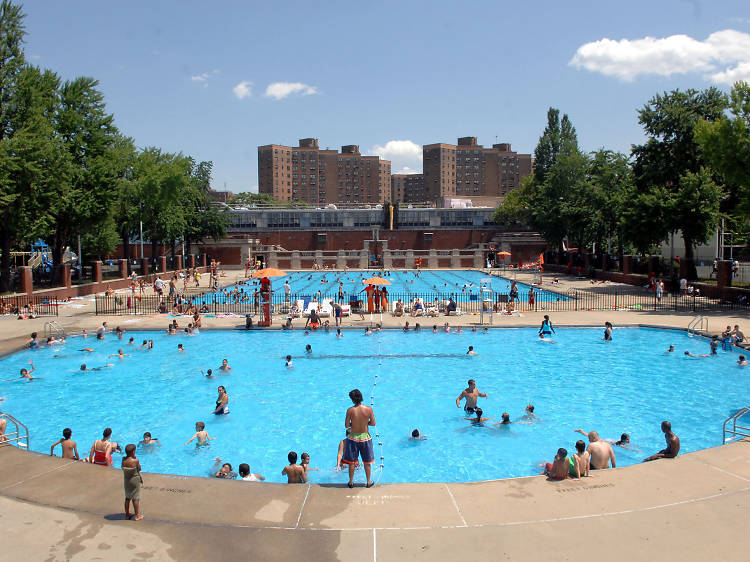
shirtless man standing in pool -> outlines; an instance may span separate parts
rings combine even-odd
[[[362,394],[357,388],[348,393],[354,405],[347,409],[345,420],[345,427],[351,430],[345,439],[343,455],[341,461],[349,466],[349,478],[348,487],[353,488],[353,478],[356,464],[361,455],[367,480],[366,487],[370,488],[374,484],[371,479],[371,465],[374,461],[372,439],[369,433],[369,426],[376,426],[373,409],[362,404]]]
[[[466,401],[463,409],[469,414],[474,413],[477,406],[477,401],[478,397],[482,397],[487,398],[487,394],[479,392],[473,379],[468,380],[468,386],[459,396],[456,400],[457,407],[460,407],[460,401],[465,398]]]

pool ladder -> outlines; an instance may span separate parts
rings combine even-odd
[[[691,337],[700,331],[708,331],[709,327],[709,323],[707,317],[700,315],[702,316],[696,316],[689,322],[687,330],[689,336]]]
[[[8,445],[14,442],[20,447],[27,448],[29,447],[29,434],[27,426],[26,426],[11,415],[6,413],[0,412],[0,418],[4,418],[11,424],[15,425],[15,432],[7,433],[0,437],[0,447],[3,446]],[[25,443],[20,442],[25,440]]]
[[[723,426],[723,443],[727,443],[727,434],[731,435],[730,436],[729,440],[739,437],[750,437],[750,427],[746,427],[737,425],[738,420],[750,412],[750,407],[746,407],[739,410],[734,414],[725,420]],[[726,427],[731,423],[731,428]]]
[[[44,337],[45,339],[50,336],[63,339],[65,338],[65,329],[56,321],[49,321],[44,324]]]

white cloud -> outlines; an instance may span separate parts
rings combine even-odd
[[[303,83],[295,82],[275,82],[268,85],[265,91],[265,96],[274,98],[276,100],[283,99],[293,94],[310,95],[318,94],[319,92],[317,88]]]
[[[204,88],[208,86],[208,81],[219,73],[219,69],[215,69],[198,75],[192,75],[190,79],[195,82],[202,84]]]
[[[663,38],[646,37],[633,40],[623,39],[618,41],[606,38],[585,44],[579,47],[569,64],[577,68],[582,68],[626,81],[631,81],[640,75],[652,74],[669,77],[674,74],[704,73],[706,79],[723,83],[733,71],[746,72],[742,69],[746,63],[750,63],[750,34],[729,29],[712,33],[706,40],[700,41],[686,35],[674,35]],[[733,64],[739,65],[733,69],[729,67]]]
[[[750,62],[743,62],[733,68],[729,68],[724,71],[711,75],[711,80],[716,83],[731,85],[738,81],[742,80],[750,82]]]
[[[383,145],[376,145],[368,150],[368,154],[375,154],[386,160],[390,160],[392,164],[390,168],[402,170],[397,173],[421,173],[422,165],[422,146],[410,140],[392,140]]]
[[[415,170],[407,166],[404,166],[404,167],[397,171],[392,172],[395,174],[421,174],[422,172],[423,171]]]
[[[234,86],[232,90],[236,98],[240,100],[252,96],[252,82],[244,80],[240,82]]]

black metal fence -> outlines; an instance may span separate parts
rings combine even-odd
[[[566,293],[544,292],[536,293],[532,300],[525,292],[512,302],[507,294],[494,293],[481,295],[473,294],[432,292],[424,293],[390,293],[387,298],[387,305],[383,310],[384,314],[392,312],[395,303],[400,299],[407,314],[412,310],[416,299],[420,299],[425,312],[444,314],[447,310],[446,304],[452,295],[460,313],[527,311],[594,311],[617,310],[679,312],[717,311],[738,309],[746,311],[750,310],[750,302],[743,298],[728,301],[701,296],[697,294],[685,295],[666,294],[658,298],[654,293],[617,291],[573,290]],[[185,313],[192,305],[204,314],[225,314],[242,315],[259,313],[263,303],[260,293],[242,292],[238,294],[208,293],[179,296],[175,298],[150,294],[141,296],[128,294],[96,295],[96,315],[111,315],[173,313]],[[337,293],[291,294],[287,297],[282,291],[273,291],[270,301],[273,314],[289,314],[294,304],[304,311],[315,299],[319,302],[329,299],[349,304],[353,313],[370,311],[366,294],[346,295],[340,300]],[[381,312],[382,301],[373,303],[376,312]]]
[[[58,301],[50,298],[37,296],[30,297],[25,295],[14,295],[0,298],[0,314],[11,314],[24,317],[41,316],[58,316],[59,310],[59,306]]]

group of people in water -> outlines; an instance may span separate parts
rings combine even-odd
[[[601,439],[597,431],[587,432],[581,429],[574,430],[586,436],[588,440],[588,447],[582,439],[575,443],[576,452],[568,457],[568,450],[562,447],[558,450],[552,463],[542,463],[543,474],[554,480],[561,480],[569,477],[580,478],[588,475],[591,469],[616,468],[616,459],[613,447],[620,447],[636,452],[641,452],[631,446],[629,434],[623,433],[619,440]],[[483,426],[494,418],[483,416],[484,412],[478,405],[478,399],[489,397],[486,393],[480,392],[474,379],[469,379],[466,387],[456,399],[456,406],[460,408],[462,400],[464,411],[469,417],[463,418],[476,426]],[[644,462],[665,458],[674,458],[680,452],[680,439],[671,431],[671,422],[665,421],[660,424],[666,440],[666,448],[645,459]],[[530,424],[538,421],[533,404],[528,404],[519,420],[512,421],[509,413],[503,412],[500,421],[492,425],[506,427],[512,424]]]

